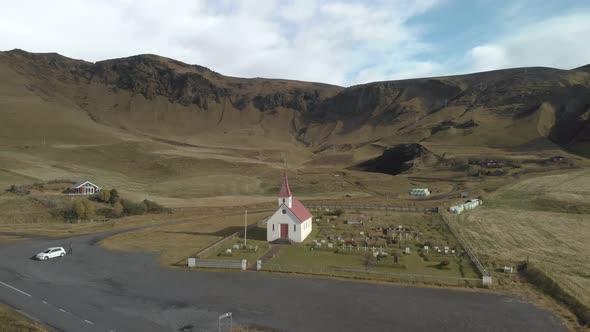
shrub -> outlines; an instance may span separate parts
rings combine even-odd
[[[105,203],[110,203],[111,193],[111,191],[106,190],[102,190],[95,196],[98,201]]]
[[[75,216],[75,218],[85,218],[86,214],[86,209],[84,203],[80,200],[76,200],[73,204],[72,208],[73,216]]]
[[[114,216],[119,217],[124,213],[124,208],[122,204],[118,201],[114,203],[112,212]]]
[[[446,259],[444,259],[439,262],[439,266],[441,267],[445,267],[449,265],[450,263],[450,261],[449,260],[445,258]]]
[[[170,212],[170,210],[159,204],[153,201],[152,201],[145,199],[143,202],[143,203],[146,207],[147,212],[150,213],[161,213]]]
[[[141,203],[137,203],[129,200],[123,199],[120,202],[123,208],[123,213],[126,215],[142,215],[146,213],[147,212],[147,208],[145,204]]]
[[[112,189],[110,192],[110,196],[109,201],[112,205],[113,204],[121,199],[120,198],[118,191],[116,189]]]
[[[71,208],[63,211],[63,216],[66,221],[70,221],[74,220],[79,218],[78,217],[75,211]]]
[[[7,188],[7,191],[22,196],[30,194],[29,186],[23,185],[19,186],[13,185],[12,184],[8,190]]]
[[[90,218],[95,216],[96,215],[94,203],[88,200],[82,200],[83,203],[85,211],[85,216],[82,218]]]

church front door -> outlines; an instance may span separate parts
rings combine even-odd
[[[288,239],[288,228],[289,230],[288,224],[280,224],[280,238],[283,239]]]

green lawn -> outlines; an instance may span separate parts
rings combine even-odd
[[[427,261],[418,254],[415,248],[411,248],[412,252],[408,255],[402,254],[400,250],[396,250],[398,253],[398,263],[394,265],[392,256],[385,258],[378,262],[374,263],[370,270],[385,272],[419,274],[436,275],[454,277],[477,278],[479,277],[477,273],[472,266],[470,260],[466,257],[457,257],[450,255],[433,254],[427,255],[429,260]],[[331,268],[331,267],[357,269],[362,270],[366,269],[365,262],[365,255],[371,251],[358,250],[338,249],[338,252],[325,250],[311,250],[311,246],[305,245],[293,245],[285,248],[274,258],[269,262],[276,264],[301,265],[305,266]],[[441,260],[448,259],[450,264],[441,269],[438,265]],[[387,253],[392,250],[386,250]]]

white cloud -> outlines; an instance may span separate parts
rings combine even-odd
[[[542,20],[526,25],[516,25],[531,3],[527,0],[518,0],[499,13],[497,30],[509,30],[511,34],[501,34],[469,49],[458,48],[446,53],[451,59],[441,60],[436,48],[424,40],[423,28],[410,20],[434,8],[447,0],[367,0],[363,2],[347,0],[242,0],[185,0],[165,1],[104,0],[16,1],[0,0],[0,50],[19,48],[34,52],[57,52],[71,57],[94,61],[145,53],[153,53],[208,67],[223,74],[233,76],[283,78],[314,81],[346,85],[378,80],[398,79],[512,67],[537,65],[570,68],[590,63],[590,43],[586,42],[590,33],[590,14],[577,13]],[[438,35],[434,30],[432,36],[449,41],[452,36]]]
[[[361,2],[312,0],[218,1],[155,1],[110,0],[98,1],[70,0],[29,2],[25,1],[5,3],[0,0],[1,9],[0,16],[0,49],[20,48],[35,52],[58,52],[71,57],[94,61],[143,53],[153,53],[178,59],[185,62],[203,65],[227,75],[249,77],[255,76],[318,81],[337,84],[347,84],[360,81],[364,77],[396,78],[398,73],[411,71],[414,66],[424,66],[417,62],[412,62],[411,57],[427,49],[427,45],[419,41],[418,33],[406,24],[409,19],[432,8],[440,0],[390,0]],[[391,65],[392,61],[409,64],[409,68]],[[378,75],[379,68],[386,68],[387,74]],[[362,69],[366,70],[364,74],[357,74]]]
[[[522,27],[509,35],[502,36],[489,43],[472,48],[467,54],[467,63],[470,70],[475,71],[514,67],[533,66],[545,66],[565,69],[569,69],[590,63],[590,45],[588,41],[590,37],[590,14],[580,14],[576,13],[547,19],[539,22]]]

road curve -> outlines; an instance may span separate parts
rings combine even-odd
[[[41,321],[58,331],[180,331],[206,331],[217,330],[217,316],[231,310],[235,323],[270,330],[293,331],[567,331],[557,317],[530,304],[519,302],[510,297],[473,292],[409,287],[296,277],[289,277],[253,272],[203,272],[172,269],[160,266],[151,254],[108,251],[95,243],[105,234],[79,236],[66,239],[40,239],[0,245],[0,301]],[[49,246],[67,246],[72,241],[74,254],[42,263],[29,258]]]

